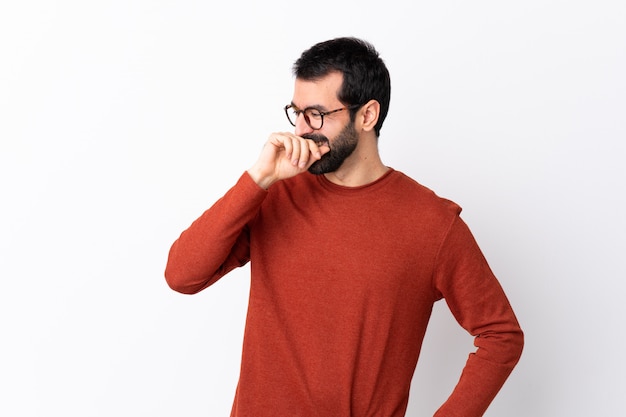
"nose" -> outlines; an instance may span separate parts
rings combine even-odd
[[[303,113],[299,114],[296,120],[296,124],[294,132],[295,135],[300,136],[301,136],[308,133],[312,133],[313,129],[310,127],[306,121]]]

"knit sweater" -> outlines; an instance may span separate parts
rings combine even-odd
[[[434,302],[444,298],[458,323],[475,337],[476,352],[471,352],[456,388],[435,415],[439,417],[481,417],[521,356],[523,334],[507,299],[465,223],[460,218],[461,207],[437,195],[400,172],[390,169],[383,177],[367,185],[353,188],[339,186],[322,177],[307,173],[276,183],[268,191],[257,186],[246,172],[228,192],[181,234],[171,248],[165,273],[168,284],[176,291],[192,294],[205,289],[233,269],[250,261],[251,273],[250,296],[245,329],[240,376],[230,417],[400,417],[405,415],[411,382]]]

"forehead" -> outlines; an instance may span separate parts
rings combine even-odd
[[[337,97],[338,93],[343,81],[343,75],[338,72],[333,72],[324,77],[316,80],[305,80],[296,78],[294,87],[293,104],[300,108],[313,107],[311,106],[331,107],[341,103]]]

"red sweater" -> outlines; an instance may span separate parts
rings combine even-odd
[[[338,186],[321,177],[305,173],[273,185],[269,191],[260,189],[246,173],[229,191],[186,230],[172,246],[166,270],[167,283],[181,293],[196,293],[211,285],[228,272],[251,261],[251,289],[245,332],[240,376],[231,417],[400,417],[405,415],[411,381],[434,302],[444,297],[457,321],[475,337],[476,352],[470,354],[457,386],[435,416],[473,417],[482,415],[522,355],[523,334],[505,295],[464,222],[459,218],[460,208],[397,171],[390,170],[382,178],[366,186],[351,188]]]

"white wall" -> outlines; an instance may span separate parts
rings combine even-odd
[[[3,1],[0,13],[0,416],[227,416],[237,379],[249,270],[244,267],[201,294],[187,297],[170,291],[162,275],[169,245],[188,224],[227,190],[253,161],[270,131],[290,129],[281,110],[292,94],[291,64],[301,51],[318,41],[341,35],[357,35],[375,43],[391,70],[393,89],[391,111],[379,142],[385,162],[462,205],[465,217],[507,292],[527,335],[523,359],[486,415],[516,417],[625,416],[624,343],[625,242],[626,65],[626,2],[616,1],[330,2],[219,2],[219,9],[204,1],[117,0],[105,1]],[[471,348],[471,339],[459,329],[442,302],[436,308],[415,377],[408,417],[429,416],[448,395]]]

